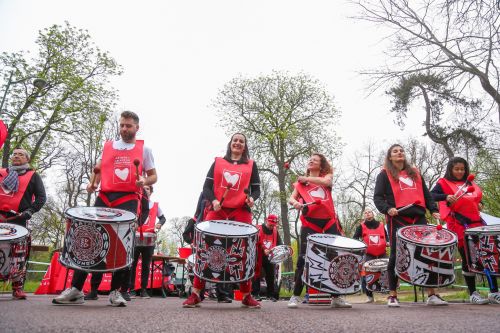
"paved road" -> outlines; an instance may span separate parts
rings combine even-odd
[[[52,296],[30,296],[27,301],[13,301],[5,294],[0,296],[0,332],[115,332],[253,332],[386,332],[471,332],[479,330],[485,332],[500,332],[500,305],[475,306],[466,304],[452,304],[446,307],[429,307],[422,304],[404,303],[400,309],[390,309],[381,304],[354,304],[353,309],[334,309],[324,306],[312,306],[304,305],[296,309],[287,309],[285,300],[274,303],[263,301],[263,309],[241,309],[239,303],[227,304],[218,304],[212,301],[205,301],[200,309],[181,309],[181,299],[173,298],[133,299],[126,308],[115,308],[108,305],[107,297],[102,295],[98,301],[88,301],[85,305],[71,306],[57,306],[51,305]]]

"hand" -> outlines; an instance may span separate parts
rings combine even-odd
[[[482,211],[483,209],[483,204],[481,203],[479,203],[478,206],[479,211]]]
[[[438,212],[434,212],[433,214],[432,212],[432,215],[435,219],[439,221],[440,219],[440,214]]]
[[[393,216],[399,215],[398,214],[398,212],[396,208],[390,208],[388,211],[388,215]]]
[[[457,200],[457,197],[454,195],[449,195],[446,197],[446,201],[450,203],[450,204],[454,204]]]
[[[293,205],[294,208],[298,210],[300,210],[304,207],[303,206],[300,202],[296,201]]]
[[[303,176],[299,176],[298,178],[298,182],[304,184],[308,183],[308,179],[307,178],[309,177]]]
[[[216,199],[212,201],[213,210],[215,211],[219,211],[221,209],[220,202]]]
[[[245,199],[245,203],[249,206],[248,207],[252,208],[254,205],[254,201],[253,197],[249,196],[248,196],[246,200]]]
[[[86,188],[86,191],[91,194],[92,192],[93,194],[96,190],[98,188],[94,185],[93,187],[91,183],[89,183]]]
[[[264,249],[264,253],[266,256],[269,255],[270,251],[269,249]]]
[[[145,186],[146,184],[146,180],[143,176],[139,176],[139,179],[135,181],[136,186],[141,188]]]

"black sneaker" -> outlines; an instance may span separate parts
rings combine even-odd
[[[216,301],[219,303],[232,303],[232,299],[226,296],[221,298],[220,298]]]
[[[98,298],[97,290],[95,289],[91,289],[89,293],[84,296],[84,300],[97,300]]]
[[[140,296],[142,298],[149,299],[150,297],[146,289],[141,289]]]
[[[120,293],[124,300],[129,301],[131,301],[131,297],[129,292],[127,291],[123,291],[125,292],[120,292]]]

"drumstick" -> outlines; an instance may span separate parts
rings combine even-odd
[[[230,182],[228,182],[224,193],[223,194],[223,195],[219,203],[222,208],[222,205],[227,194],[230,188],[231,189],[233,186],[234,185]]]
[[[95,181],[97,176],[100,172],[100,168],[96,166],[93,169],[94,176],[93,174],[91,182],[91,188],[94,188],[95,186]]]
[[[133,164],[135,165],[136,175],[136,179],[138,182],[139,178],[139,169],[140,161],[138,159],[134,159]]]
[[[461,195],[457,197],[457,201],[466,194],[468,193],[472,193],[475,192],[475,188],[473,186],[469,186],[466,191],[464,191]]]
[[[421,203],[421,201],[420,200],[416,200],[414,203],[404,206],[398,209],[397,210],[398,213],[402,211],[407,209],[416,205],[420,205]]]
[[[300,177],[294,170],[290,169],[290,164],[291,163],[288,162],[284,163],[284,167],[285,169],[290,171],[291,172],[298,178]],[[307,186],[308,184],[308,183],[307,181],[306,183],[303,184]]]
[[[312,202],[306,203],[302,205],[302,209],[303,208],[310,205],[319,205],[321,204],[321,200],[319,199],[317,199]],[[291,208],[288,209],[291,210],[295,209],[295,207],[291,207]]]
[[[475,179],[475,175],[470,173],[466,180],[457,190],[454,195],[455,197],[459,192],[463,191],[463,188],[469,184]]]

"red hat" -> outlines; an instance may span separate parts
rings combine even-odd
[[[278,224],[279,219],[278,216],[274,215],[275,214],[270,214],[266,219],[266,221],[270,224],[274,224],[274,225]]]

